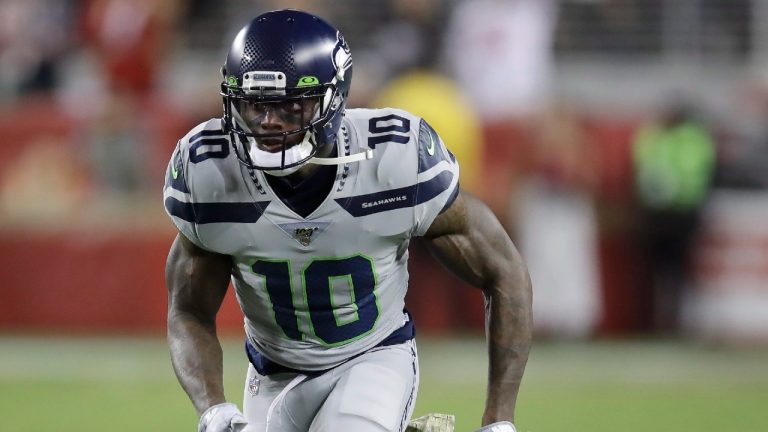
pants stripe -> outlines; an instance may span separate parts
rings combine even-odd
[[[418,384],[417,361],[417,355],[415,345],[415,340],[410,340],[411,348],[412,359],[413,377],[413,382],[412,389],[401,418],[401,424],[399,430],[400,432],[404,431],[407,425],[406,423],[408,419],[408,414],[415,400],[415,394]]]

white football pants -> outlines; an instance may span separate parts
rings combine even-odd
[[[253,366],[249,364],[244,393],[243,409],[249,425],[244,432],[402,432],[410,419],[417,393],[419,377],[418,362],[415,340],[400,344],[375,348],[321,375],[313,377],[292,373],[281,373],[265,376],[258,374]]]

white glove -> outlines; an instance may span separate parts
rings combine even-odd
[[[485,426],[477,430],[476,432],[517,432],[514,426],[511,422],[505,421],[499,421],[501,422],[496,422]]]
[[[243,430],[247,425],[247,421],[234,403],[222,403],[208,408],[202,415],[199,422],[198,432],[238,432]]]

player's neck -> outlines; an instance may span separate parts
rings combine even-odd
[[[322,166],[317,164],[307,163],[294,173],[285,177],[290,183],[297,184],[301,182],[305,179],[311,177]],[[335,157],[336,144],[331,145],[327,145],[319,149],[315,156],[320,158]]]
[[[313,165],[314,170],[304,170],[301,177],[297,177],[298,172],[291,175],[283,177],[267,176],[267,181],[277,197],[297,214],[306,218],[321,205],[332,190],[335,182],[338,166],[326,165]],[[335,156],[337,152],[333,151],[329,154],[322,152],[322,157]]]

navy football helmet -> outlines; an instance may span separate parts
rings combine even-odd
[[[221,92],[224,106],[224,127],[231,137],[238,159],[250,168],[264,170],[273,175],[287,175],[297,170],[306,163],[334,164],[341,163],[332,159],[313,158],[320,148],[335,143],[343,117],[352,76],[352,58],[345,39],[339,31],[317,16],[297,10],[279,10],[257,16],[238,33],[231,46],[222,70]]]

